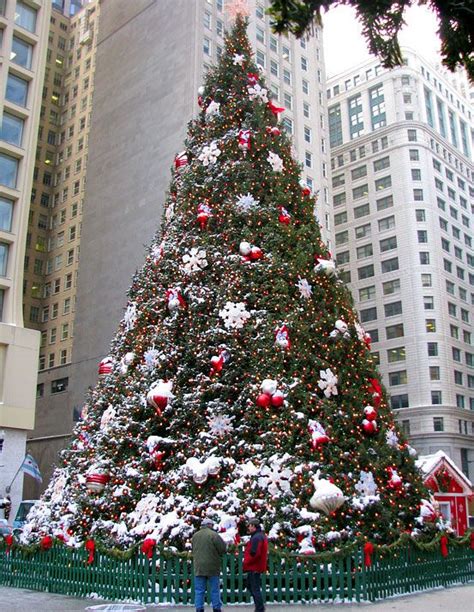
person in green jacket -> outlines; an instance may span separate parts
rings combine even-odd
[[[220,612],[222,609],[219,580],[223,556],[226,551],[226,545],[224,541],[213,529],[214,524],[212,520],[208,518],[204,518],[201,524],[201,528],[194,535],[192,539],[192,552],[194,567],[195,583],[195,602],[196,612],[204,612],[204,605],[207,586],[209,583],[213,612]]]

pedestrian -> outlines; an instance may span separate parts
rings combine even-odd
[[[255,605],[255,612],[264,612],[265,608],[261,588],[261,574],[267,572],[268,548],[268,540],[257,518],[253,518],[249,520],[248,530],[251,536],[245,548],[243,566],[243,571],[247,573],[247,587],[251,594]]]
[[[220,575],[223,555],[226,551],[226,545],[223,539],[213,529],[214,524],[212,520],[208,518],[204,518],[201,523],[201,527],[194,535],[192,539],[192,552],[194,568],[195,602],[196,612],[204,612],[205,596],[208,584],[210,589],[211,601],[213,608],[213,612],[219,612],[223,609],[220,594]]]

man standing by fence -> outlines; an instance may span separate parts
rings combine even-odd
[[[258,519],[254,518],[249,520],[249,531],[251,535],[250,539],[245,548],[243,566],[243,571],[247,573],[247,587],[253,598],[255,606],[255,612],[264,612],[265,610],[261,588],[261,574],[267,572],[268,548],[268,542],[267,537],[261,528]]]
[[[226,545],[224,541],[213,529],[214,522],[208,518],[204,518],[201,524],[200,530],[195,533],[192,539],[192,553],[193,557],[195,581],[195,602],[196,612],[204,612],[205,596],[208,582],[209,583],[213,612],[220,612],[222,608],[219,581],[223,556],[226,550]]]

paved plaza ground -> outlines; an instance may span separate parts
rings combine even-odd
[[[323,604],[289,605],[273,604],[267,606],[267,612],[308,612],[312,610],[340,612],[388,612],[392,611],[401,612],[474,612],[474,583],[469,585],[436,590],[413,595],[390,599],[372,604],[368,603],[354,604]],[[93,606],[105,605],[105,601],[73,598],[60,595],[6,587],[0,587],[0,612],[16,611],[29,612],[82,612]],[[146,606],[146,610],[185,612],[194,610],[193,606],[171,606],[167,604]],[[254,606],[248,605],[225,606],[224,612],[252,611]]]

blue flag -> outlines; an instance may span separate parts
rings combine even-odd
[[[40,482],[42,482],[42,477],[37,463],[29,452],[25,457],[20,469],[25,473],[31,476]]]

